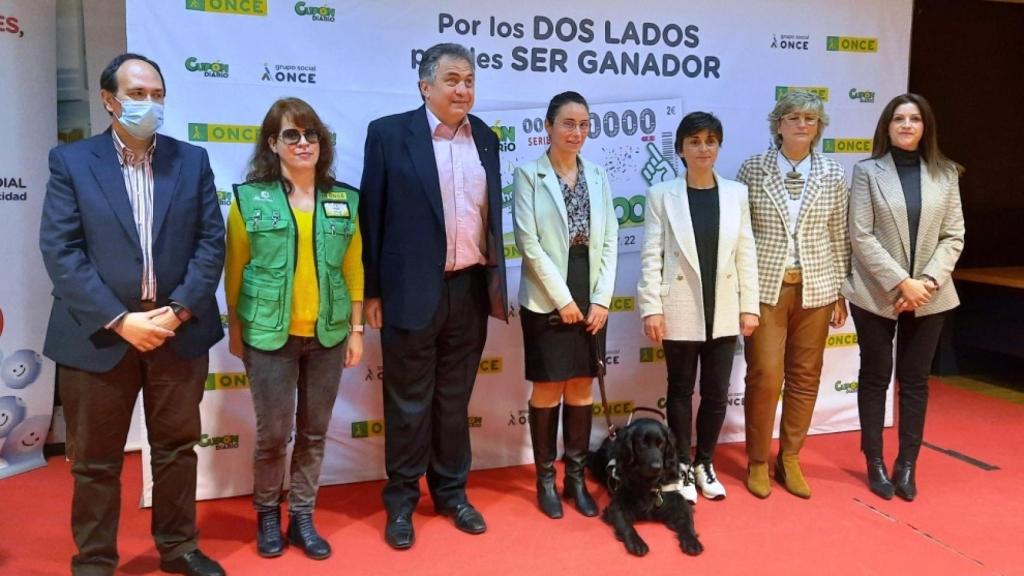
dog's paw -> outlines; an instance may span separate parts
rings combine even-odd
[[[684,553],[691,556],[695,556],[701,554],[704,550],[703,545],[695,538],[687,538],[680,541],[680,547]]]
[[[644,556],[650,551],[648,546],[639,535],[633,534],[626,537],[623,541],[628,552],[636,556]]]

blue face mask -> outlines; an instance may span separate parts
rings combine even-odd
[[[133,136],[142,140],[150,138],[162,126],[164,108],[162,104],[148,100],[123,100],[117,99],[122,106],[122,112],[118,119],[119,123]]]

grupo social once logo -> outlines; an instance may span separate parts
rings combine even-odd
[[[5,201],[25,201],[28,199],[27,188],[23,181],[22,177],[18,176],[0,176],[0,200]]]
[[[355,439],[384,436],[385,432],[384,420],[376,420],[356,421],[351,423],[351,437]]]
[[[837,333],[828,335],[826,343],[826,348],[851,347],[858,345],[858,337],[856,332],[847,332],[845,333]]]
[[[635,402],[632,400],[625,400],[621,401],[614,401],[608,402],[608,406],[607,410],[610,415],[616,416],[627,415],[633,412],[635,408]],[[593,412],[594,416],[604,416],[605,412],[605,408],[601,403],[595,402],[593,406]]]
[[[311,85],[317,83],[317,69],[316,65],[308,64],[277,64],[263,63],[264,71],[261,76],[261,81],[285,84],[292,84]]]
[[[310,17],[312,21],[321,22],[334,22],[336,15],[336,9],[325,5],[315,6],[303,1],[299,1],[294,6],[295,13],[300,16]]]
[[[639,349],[640,363],[648,363],[664,361],[664,349],[659,346],[655,347],[643,347]]]
[[[632,312],[636,310],[636,296],[614,296],[613,297],[610,303],[610,312]]]
[[[809,35],[791,34],[782,33],[778,34],[773,33],[770,46],[772,49],[787,50],[805,51],[809,49]]]
[[[482,357],[479,366],[478,373],[483,374],[490,374],[501,373],[503,370],[503,357]]]

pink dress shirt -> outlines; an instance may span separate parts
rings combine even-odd
[[[486,172],[481,162],[472,134],[468,116],[454,132],[446,126],[427,108],[427,116],[430,127],[442,198],[447,246],[445,272],[460,270],[478,264],[486,265],[487,197],[487,187]]]

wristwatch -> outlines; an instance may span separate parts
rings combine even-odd
[[[362,324],[352,324],[351,327],[351,332],[354,333],[360,333],[360,334],[364,333],[364,325]]]
[[[191,314],[187,308],[183,305],[179,303],[175,302],[171,302],[169,306],[174,314],[178,319],[181,323],[185,323],[191,318]]]

